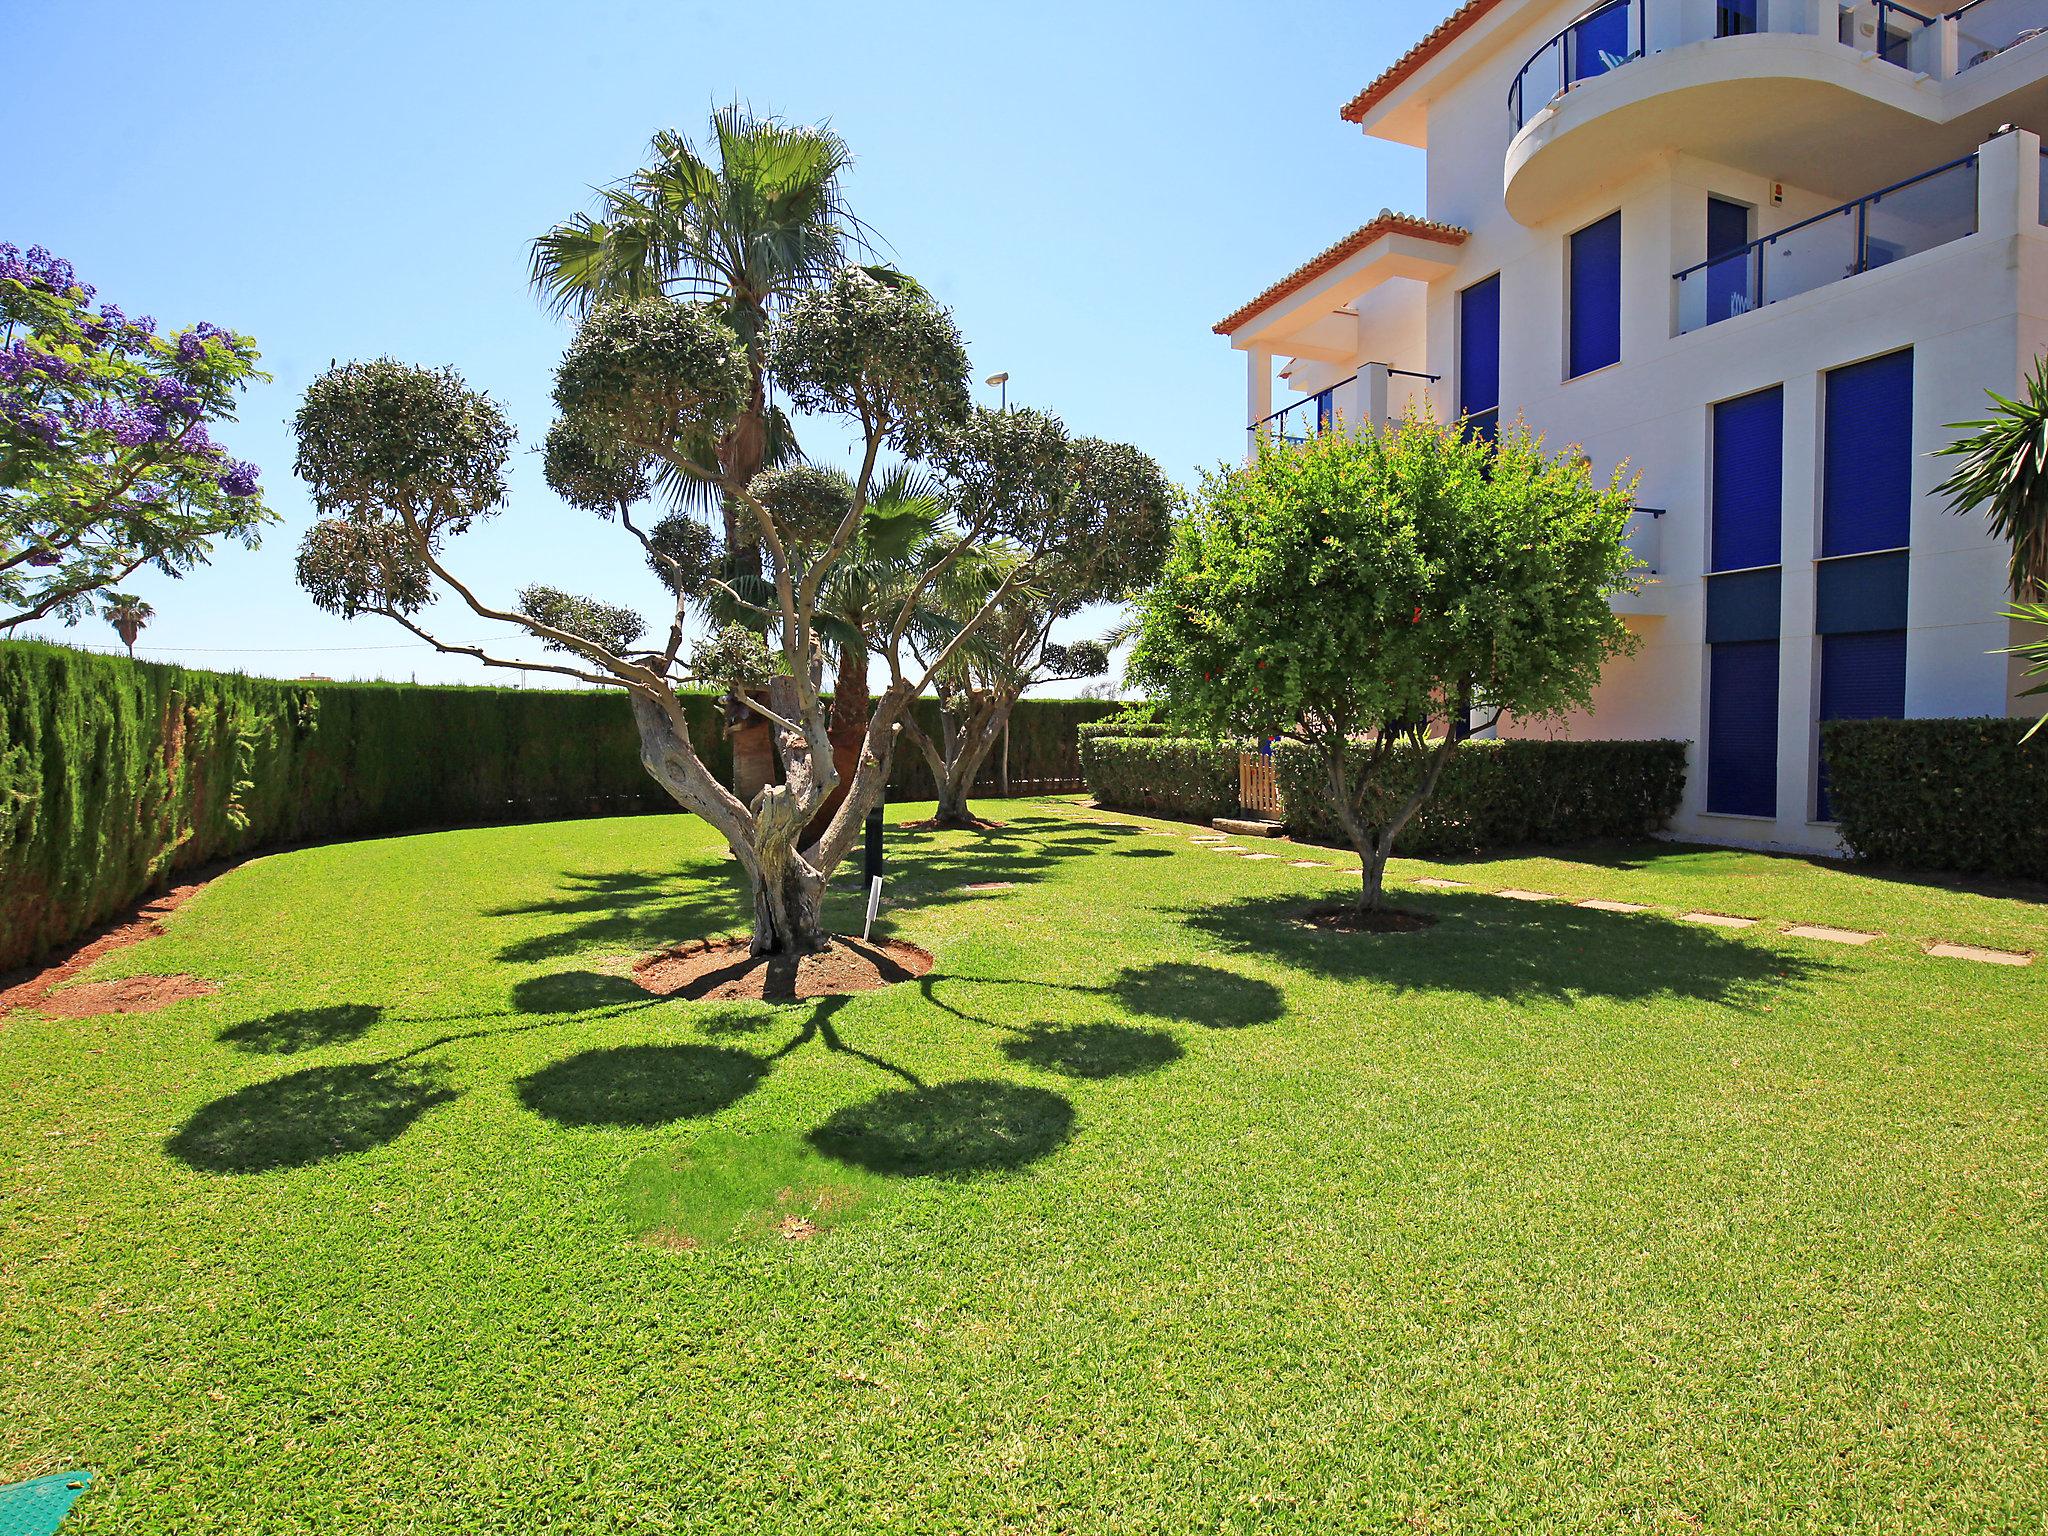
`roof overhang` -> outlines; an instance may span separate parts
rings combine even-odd
[[[1392,279],[1406,278],[1426,283],[1455,271],[1458,250],[1470,236],[1466,230],[1384,210],[1379,217],[1319,254],[1212,327],[1239,350],[1258,348],[1334,362],[1350,360],[1352,338],[1308,335],[1312,329],[1371,290]]]
[[[1453,49],[1464,38],[1494,36],[1512,26],[1511,14],[1519,8],[1514,0],[1468,0],[1339,109],[1343,120],[1359,125],[1367,134],[1416,147],[1427,145],[1427,101],[1436,79],[1459,65],[1469,49]]]

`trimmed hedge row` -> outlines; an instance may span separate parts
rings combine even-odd
[[[1080,740],[1080,754],[1088,789],[1103,807],[1202,821],[1238,814],[1238,744],[1183,738],[1134,737],[1095,735],[1084,730]]]
[[[1015,707],[1010,720],[1009,779],[1013,794],[1072,793],[1085,787],[1078,735],[1120,707],[1115,701],[1026,698]],[[922,752],[908,741],[899,740],[891,768],[889,796],[898,802],[936,799],[936,786]],[[1000,785],[1003,748],[1000,736],[977,777],[975,793],[993,796]],[[919,724],[935,743],[942,739],[940,707],[936,698],[923,697],[912,705]]]
[[[1465,742],[1447,766],[1436,792],[1408,826],[1397,847],[1405,854],[1467,852],[1489,848],[1647,835],[1662,828],[1677,808],[1685,779],[1686,744],[1673,741],[1560,742],[1515,740]],[[1082,755],[1092,793],[1107,807],[1201,820],[1238,814],[1238,745],[1180,738],[1146,739],[1083,734]],[[1320,775],[1307,749],[1283,742],[1275,752],[1275,775],[1290,830],[1303,839],[1343,844],[1343,832],[1324,804]],[[1405,795],[1421,765],[1419,754],[1402,750],[1382,779],[1381,794]]]
[[[1829,800],[1843,840],[1858,857],[1897,867],[2048,881],[2048,731],[2022,745],[2031,721],[1995,718],[1829,721],[1822,725],[1822,745],[1829,776]]]
[[[1679,741],[1560,741],[1506,739],[1467,741],[1447,764],[1435,792],[1404,830],[1396,849],[1403,854],[1468,853],[1495,848],[1646,836],[1662,829],[1677,810],[1685,783],[1687,744]],[[1343,832],[1326,806],[1320,773],[1307,749],[1284,742],[1276,749],[1275,777],[1291,831],[1310,840],[1345,843]],[[1378,794],[1397,801],[1411,790],[1423,763],[1420,752],[1398,748],[1390,768],[1382,773]]]
[[[276,845],[468,824],[675,811],[675,804],[642,769],[631,711],[621,693],[290,682],[198,671],[30,642],[0,642],[0,971],[31,961],[118,913],[179,872]],[[1012,788],[1081,787],[1074,727],[1115,707],[1091,701],[1027,701],[1019,707],[1010,743]],[[689,697],[693,741],[714,771],[730,782],[731,752],[715,697]],[[898,748],[890,794],[900,800],[934,794],[921,753]],[[993,792],[999,766],[992,760],[983,776],[984,792]]]

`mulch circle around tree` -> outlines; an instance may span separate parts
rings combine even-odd
[[[988,831],[1005,830],[1008,826],[1004,822],[977,817],[967,822],[943,822],[937,818],[929,818],[901,824],[898,830],[905,832],[950,831]]]
[[[105,1015],[149,1013],[186,999],[214,994],[219,988],[213,983],[188,974],[138,975],[106,981],[76,984],[48,991],[25,1005],[35,1011],[50,1017],[89,1018]]]
[[[919,947],[896,940],[865,941],[836,935],[825,949],[802,956],[751,956],[747,940],[701,941],[644,956],[635,963],[632,981],[654,995],[696,1001],[754,1000],[795,1001],[873,990],[913,980],[932,971],[934,956]]]
[[[1435,916],[1391,908],[1364,912],[1348,902],[1314,906],[1300,914],[1299,922],[1323,931],[1349,933],[1418,933],[1435,926],[1438,920]]]

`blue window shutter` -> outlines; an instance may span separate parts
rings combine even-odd
[[[1621,216],[1618,212],[1572,235],[1570,245],[1570,291],[1569,372],[1573,378],[1620,361],[1621,353]]]
[[[1709,709],[1707,751],[1707,809],[1710,813],[1775,816],[1778,745],[1779,642],[1770,640],[1712,645],[1709,654]]]
[[[1823,635],[1840,635],[1905,629],[1907,622],[1909,555],[1903,551],[1821,561],[1817,568],[1816,632]]]
[[[1912,451],[1913,355],[1910,349],[1829,372],[1825,393],[1822,553],[1827,557],[1906,547],[1910,540]]]
[[[1717,7],[1717,24],[1716,35],[1722,37],[1754,34],[1758,29],[1758,0],[1719,0]]]
[[[1904,717],[1907,638],[1904,629],[1884,632],[1831,634],[1822,639],[1819,719],[1825,721],[1839,719],[1898,719]],[[1824,757],[1819,777],[1818,820],[1832,821],[1827,770]]]
[[[1751,210],[1746,206],[1715,197],[1709,197],[1707,208],[1707,236],[1706,259],[1713,260],[1727,256],[1747,246],[1751,240]]]
[[[1460,296],[1459,342],[1460,346],[1459,400],[1461,416],[1480,417],[1497,410],[1500,403],[1500,279],[1497,275],[1463,290]]]
[[[1783,458],[1783,391],[1775,387],[1714,406],[1712,486],[1712,569],[1733,570],[1781,563],[1781,546]]]

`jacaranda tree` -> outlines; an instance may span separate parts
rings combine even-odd
[[[911,719],[905,727],[926,758],[938,788],[937,825],[956,828],[979,827],[967,797],[1024,691],[1035,684],[1076,680],[1108,672],[1108,647],[1100,642],[1054,643],[1053,627],[1093,604],[1122,602],[1156,577],[1170,540],[1173,490],[1154,461],[1132,445],[1070,437],[1057,417],[1031,409],[1000,412],[980,411],[948,447],[948,469],[960,505],[1031,517],[1075,516],[1103,531],[1096,539],[1067,545],[1034,563],[1028,579],[1012,583],[1001,605],[934,676],[941,707],[941,735],[936,742]],[[970,587],[953,598],[963,616],[983,595]]]
[[[386,361],[346,364],[315,381],[297,415],[298,467],[323,515],[300,551],[299,580],[330,612],[386,614],[445,651],[505,667],[523,662],[436,638],[422,618],[430,599],[448,591],[476,616],[513,626],[562,657],[541,669],[626,691],[632,701],[647,769],[678,802],[725,835],[753,892],[755,954],[813,951],[829,942],[819,915],[823,890],[881,791],[895,735],[910,704],[951,657],[948,649],[920,664],[905,643],[926,591],[968,555],[999,539],[1023,552],[1010,581],[1025,580],[1041,559],[1104,535],[1093,504],[961,506],[921,545],[929,563],[895,588],[893,614],[872,635],[888,680],[875,696],[848,794],[815,840],[805,830],[838,785],[822,688],[821,591],[877,512],[876,486],[893,472],[884,454],[931,463],[968,418],[965,352],[951,318],[921,292],[850,270],[786,303],[768,328],[768,377],[796,412],[840,417],[859,434],[850,496],[824,495],[790,471],[747,478],[698,453],[751,405],[749,350],[718,304],[654,297],[597,304],[583,321],[556,374],[554,396],[564,437],[550,453],[550,476],[565,499],[619,525],[675,596],[666,625],[642,643],[642,621],[633,609],[547,587],[529,588],[510,606],[487,601],[449,568],[451,542],[499,510],[513,431],[499,407],[453,374]],[[783,776],[744,803],[714,776],[691,743],[678,690],[692,684],[723,688],[771,726]],[[663,467],[711,482],[749,513],[766,557],[764,602],[733,585],[719,534],[686,512],[646,519],[633,511]],[[1007,595],[1000,586],[953,636],[957,647]],[[714,608],[752,610],[755,626],[707,624]]]
[[[1331,811],[1362,859],[1361,913],[1384,906],[1384,870],[1397,837],[1432,793],[1473,715],[1539,717],[1586,704],[1605,660],[1630,642],[1608,600],[1631,587],[1635,563],[1624,539],[1633,487],[1618,476],[1603,486],[1578,452],[1550,456],[1519,426],[1492,445],[1430,419],[1410,419],[1381,431],[1329,432],[1296,446],[1264,438],[1250,463],[1209,476],[1193,512],[1180,523],[1160,582],[1144,597],[1130,677],[1159,696],[1172,715],[1209,733],[1299,742],[1315,754]]]
[[[40,248],[0,244],[0,633],[46,616],[73,623],[93,610],[93,596],[147,567],[175,576],[208,558],[215,538],[227,536],[253,547],[261,524],[272,519],[258,491],[258,471],[211,440],[209,424],[233,419],[239,396],[260,374],[252,340],[206,322],[163,337],[150,317],[129,318],[114,304],[96,304],[96,289],[78,281],[71,264]]]

